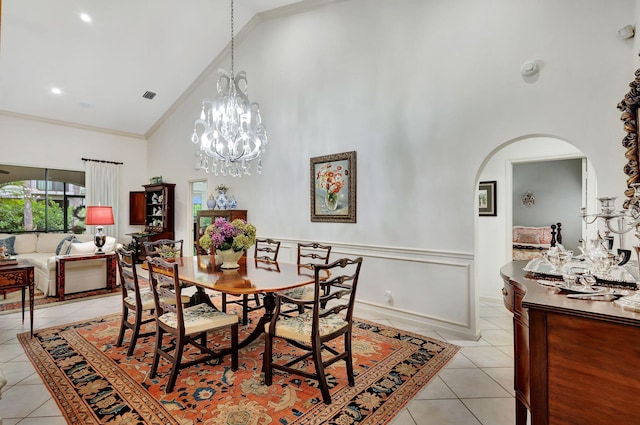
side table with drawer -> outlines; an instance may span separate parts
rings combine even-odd
[[[34,298],[34,266],[24,263],[19,263],[14,265],[0,266],[0,289],[12,289],[19,288],[22,292],[22,320],[24,324],[25,306],[25,289],[28,288],[29,292],[30,331],[33,337]]]

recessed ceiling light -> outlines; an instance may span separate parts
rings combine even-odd
[[[80,15],[80,19],[85,22],[91,22],[92,20],[92,19],[89,15],[85,13],[81,13]]]
[[[51,89],[51,93],[58,95],[60,95],[62,93],[61,89],[57,88],[58,87],[54,87],[52,88]]]

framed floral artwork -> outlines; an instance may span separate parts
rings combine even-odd
[[[496,207],[496,181],[486,181],[479,183],[478,195],[479,199],[479,216],[497,216]]]
[[[311,158],[310,163],[310,205],[312,222],[337,222],[356,223],[356,151],[348,152]]]

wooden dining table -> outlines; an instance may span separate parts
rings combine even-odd
[[[207,289],[237,296],[247,294],[263,294],[263,302],[264,312],[256,326],[247,337],[238,345],[242,348],[254,341],[264,332],[264,325],[271,320],[275,308],[276,292],[282,291],[314,283],[314,271],[312,267],[296,264],[244,258],[239,260],[240,267],[236,269],[221,269],[219,265],[215,265],[215,257],[210,255],[201,255],[192,257],[179,257],[174,260],[178,266],[178,272],[180,281],[186,284],[195,286],[197,291],[192,298],[192,303],[196,304],[204,302],[213,305],[209,296],[204,292]],[[328,272],[321,278],[326,280]]]

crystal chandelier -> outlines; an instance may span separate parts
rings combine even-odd
[[[261,158],[266,149],[267,141],[266,130],[262,122],[258,103],[250,102],[247,92],[247,79],[244,70],[234,75],[234,1],[231,0],[231,73],[222,69],[218,69],[217,96],[213,99],[205,98],[202,103],[201,117],[195,121],[192,142],[200,146],[199,159],[199,167],[208,172],[212,172],[216,175],[239,177],[243,173],[250,176],[251,161],[257,160],[256,171],[260,174],[262,170]]]

